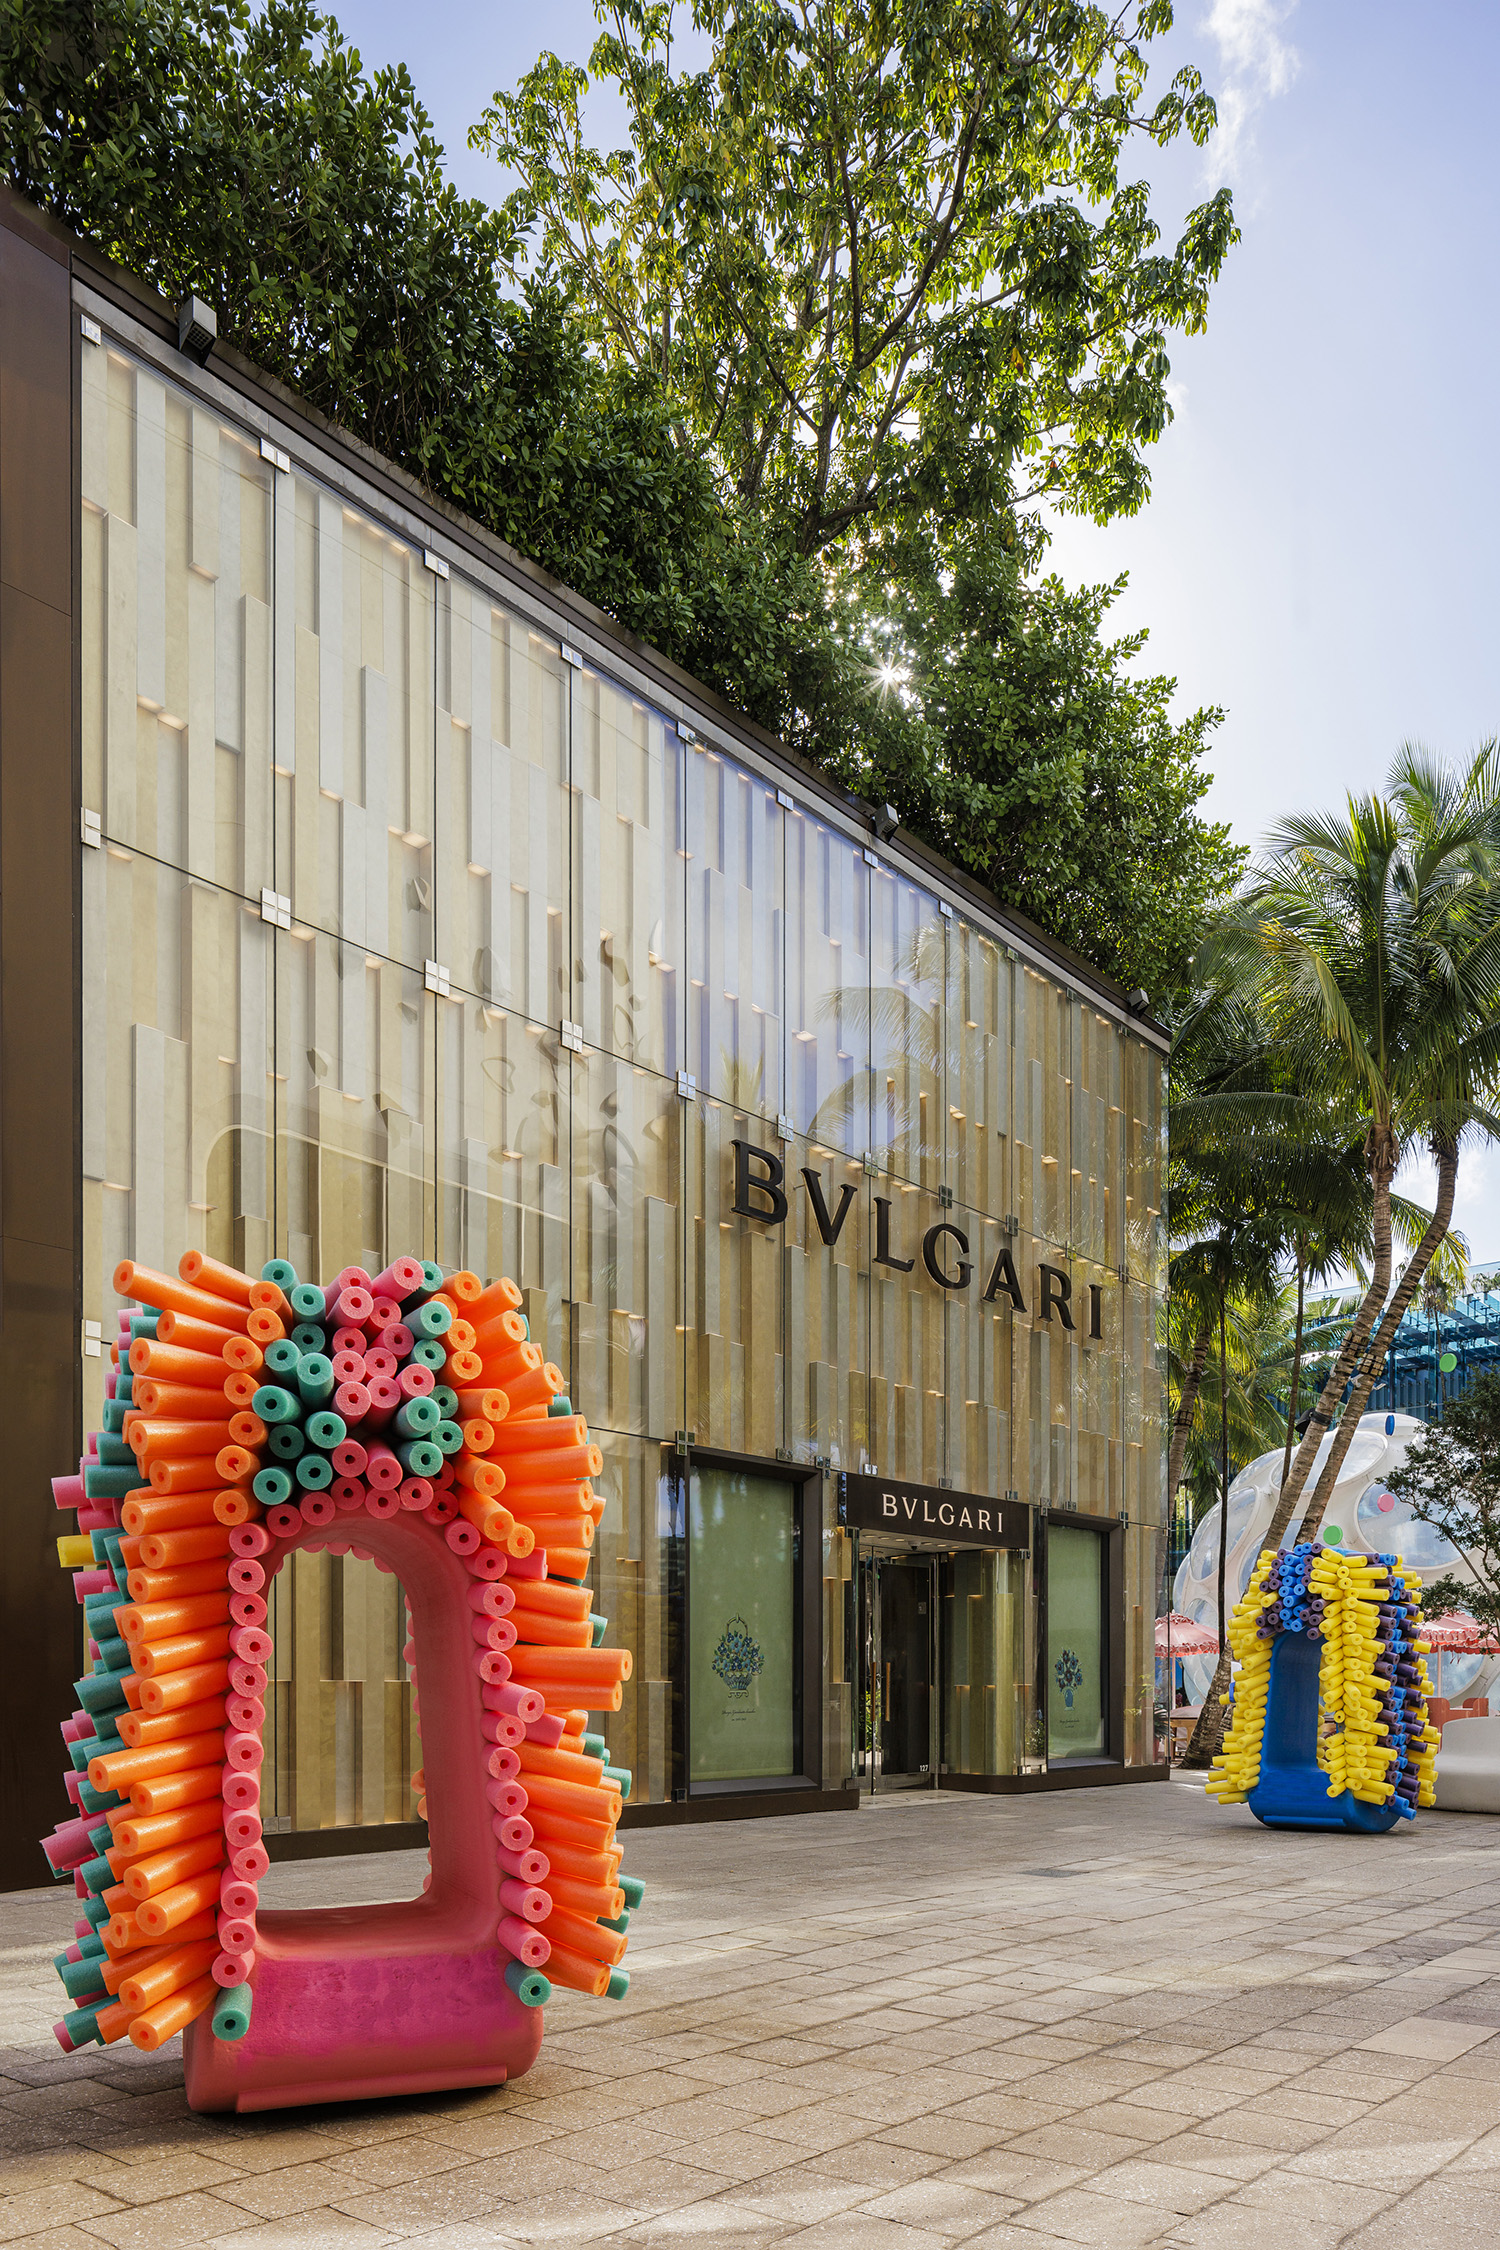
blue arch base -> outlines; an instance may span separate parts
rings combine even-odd
[[[1394,1799],[1378,1805],[1360,1801],[1347,1790],[1335,1797],[1328,1795],[1328,1777],[1317,1761],[1321,1642],[1289,1629],[1278,1633],[1273,1644],[1259,1780],[1247,1799],[1251,1811],[1264,1826],[1383,1833],[1393,1828],[1402,1815]]]

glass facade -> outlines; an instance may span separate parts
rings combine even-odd
[[[1151,1759],[1151,1628],[1162,1508],[1163,1067],[1143,1034],[820,809],[650,698],[630,672],[566,650],[498,570],[432,569],[420,540],[309,469],[268,459],[254,433],[109,340],[81,352],[82,799],[101,815],[102,847],[83,850],[84,1316],[113,1324],[108,1275],[121,1257],[168,1269],[195,1247],[255,1270],[275,1254],[316,1275],[410,1251],[520,1283],[533,1336],[560,1366],[605,1455],[595,1603],[636,1658],[609,1744],[649,1804],[698,1767],[674,1626],[679,1441],[737,1457],[774,1482],[776,1461],[881,1472],[1098,1516],[1125,1517],[1126,1760]],[[413,1743],[393,1584],[356,1559],[302,1558],[279,1597],[276,1818],[301,1828],[409,1819]],[[958,1772],[1008,1774],[1036,1755],[1036,1590],[1024,1557],[960,1556],[942,1598],[944,1759]],[[821,1563],[822,1710],[802,1713],[801,1766],[835,1787],[854,1770],[853,1558],[827,1475],[810,1483],[800,1519]],[[765,1151],[785,1168],[783,1220],[734,1212],[735,1142]],[[782,1717],[766,1720],[761,1773],[784,1772]],[[1047,1308],[1041,1266],[1066,1277],[1072,1325]]]

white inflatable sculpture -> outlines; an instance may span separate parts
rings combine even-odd
[[[1343,1553],[1398,1553],[1424,1583],[1454,1568],[1462,1558],[1433,1527],[1414,1521],[1409,1505],[1392,1497],[1385,1482],[1425,1424],[1409,1415],[1382,1413],[1362,1416],[1320,1526],[1323,1541]],[[1225,1587],[1226,1609],[1232,1609],[1243,1593],[1268,1529],[1281,1486],[1283,1451],[1279,1448],[1252,1461],[1232,1481],[1229,1497]],[[1199,1524],[1174,1583],[1173,1608],[1216,1633],[1220,1509],[1214,1506]],[[1500,1671],[1500,1658],[1451,1654],[1443,1657],[1439,1692],[1451,1702],[1487,1693],[1491,1679]],[[1183,1658],[1183,1683],[1190,1703],[1200,1703],[1213,1675],[1213,1658]],[[1309,1500],[1331,1441],[1326,1439],[1304,1489]],[[1283,1543],[1291,1545],[1299,1535],[1300,1509]],[[1426,1660],[1437,1683],[1436,1656]]]

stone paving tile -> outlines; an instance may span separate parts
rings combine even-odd
[[[1274,1836],[1181,1786],[1055,1799],[895,1798],[848,1815],[631,1836],[629,1864],[646,1882],[626,2006],[607,2010],[559,1993],[538,2067],[514,2087],[237,2118],[189,2114],[176,2050],[60,2056],[47,2045],[49,1959],[70,1904],[48,1890],[0,1902],[0,2242],[152,2250],[364,2250],[401,2240],[460,2250],[527,2244],[892,2246],[1158,2244],[1165,2250],[1314,2250],[1349,2239],[1379,2250],[1421,2235],[1456,2250],[1500,2231],[1500,1839],[1455,1816],[1430,1816],[1401,1839],[1396,1901],[1390,1852],[1348,1853],[1341,1838]],[[405,1854],[277,1867],[265,1886],[273,1903],[410,1894],[418,1862]],[[753,1858],[755,1896],[738,1881]]]

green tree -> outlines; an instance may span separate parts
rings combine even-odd
[[[705,438],[739,499],[769,506],[805,554],[913,517],[980,520],[1044,496],[1102,519],[1140,507],[1149,486],[1142,452],[1169,420],[1167,337],[1203,327],[1209,289],[1237,232],[1227,190],[1192,212],[1175,247],[1163,249],[1145,184],[1121,178],[1128,145],[1206,139],[1216,112],[1189,66],[1146,108],[1147,46],[1172,25],[1169,0],[1106,9],[1082,0],[801,0],[692,0],[692,22],[714,48],[706,69],[673,72],[671,0],[598,0],[592,78],[617,87],[630,121],[630,148],[606,155],[586,143],[579,107],[590,73],[546,53],[513,93],[498,92],[470,138],[521,176],[506,208],[517,240],[532,239],[612,364],[657,374],[683,423]]]
[[[1283,824],[1246,891],[1239,915],[1240,952],[1270,1029],[1305,1087],[1329,1112],[1362,1121],[1372,1209],[1372,1270],[1357,1313],[1321,1391],[1266,1536],[1278,1546],[1351,1378],[1352,1390],[1302,1520],[1302,1537],[1314,1534],[1400,1317],[1448,1232],[1461,1141],[1467,1134],[1500,1132],[1492,1102],[1500,1042],[1496,1011],[1500,990],[1500,755],[1490,743],[1456,775],[1414,748],[1399,754],[1383,795],[1351,800],[1344,815],[1302,815]],[[1406,1148],[1426,1144],[1438,1162],[1436,1208],[1387,1305],[1392,1257],[1392,1182]]]
[[[1409,1447],[1404,1463],[1388,1477],[1391,1493],[1411,1506],[1414,1517],[1435,1529],[1463,1554],[1474,1576],[1468,1579],[1451,1573],[1431,1583],[1423,1595],[1427,1614],[1437,1616],[1451,1609],[1466,1610],[1492,1632],[1500,1630],[1500,1373],[1490,1371],[1480,1375],[1466,1392],[1446,1402],[1442,1422],[1425,1428]]]

